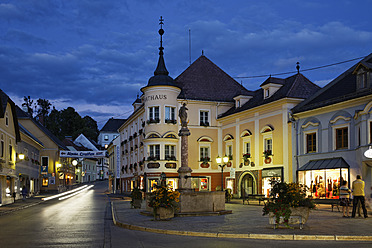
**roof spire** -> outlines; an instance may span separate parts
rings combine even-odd
[[[164,33],[164,31],[162,27],[164,23],[163,21],[165,20],[162,18],[162,15],[159,20],[159,22],[160,28],[158,32],[160,35],[160,40],[159,55],[163,55],[164,54],[163,51],[164,49],[162,45],[162,37]]]
[[[155,75],[150,78],[146,87],[149,86],[165,85],[174,86],[178,87],[172,78],[168,75],[169,73],[166,68],[164,59],[163,55],[164,55],[163,49],[164,51],[162,37],[164,33],[163,27],[164,23],[164,20],[161,15],[159,22],[160,28],[158,32],[160,36],[160,40],[159,55],[158,63],[155,72],[154,70],[154,74]]]
[[[299,64],[301,63],[297,62],[296,65],[297,63],[296,67],[298,74],[300,70],[300,65]]]
[[[160,36],[160,41],[159,54],[159,58],[157,67],[154,73],[154,75],[167,75],[169,74],[166,68],[163,56],[164,54],[163,49],[164,51],[162,37],[164,33],[164,31],[162,27],[164,24],[164,20],[161,15],[159,22],[160,28],[158,32]]]

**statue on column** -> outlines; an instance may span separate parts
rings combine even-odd
[[[187,112],[188,108],[186,107],[186,103],[183,103],[179,110],[179,117],[181,121],[181,130],[179,131],[179,135],[182,136],[186,136],[190,135],[190,133],[187,126],[188,122],[187,121]]]
[[[183,103],[183,105],[179,110],[179,116],[181,120],[181,123],[182,127],[187,127],[187,113],[186,111],[188,110],[186,106],[186,103]]]

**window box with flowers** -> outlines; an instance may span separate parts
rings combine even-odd
[[[165,160],[171,161],[169,160],[173,161],[176,161],[176,157],[173,155],[166,155],[165,158]]]
[[[165,123],[170,124],[176,124],[177,122],[177,120],[173,119],[174,120],[170,119],[166,119],[165,122]]]
[[[263,153],[263,155],[265,159],[265,163],[267,164],[271,163],[272,160],[270,156],[274,156],[273,155],[271,150],[265,150]]]
[[[265,205],[263,209],[263,215],[269,215],[269,222],[274,225],[274,230],[279,224],[283,224],[287,227],[291,228],[288,224],[300,224],[300,228],[302,229],[302,225],[305,224],[309,216],[310,210],[315,208],[315,204],[312,198],[306,197],[306,193],[307,189],[306,186],[304,187],[297,183],[289,183],[272,181],[272,188],[270,192],[270,197],[268,201]],[[295,217],[300,217],[302,218],[292,218]]]
[[[208,157],[202,157],[201,159],[201,163],[202,162],[200,166],[203,168],[209,168],[209,166],[210,158]]]
[[[156,156],[148,156],[147,159],[147,161],[155,161],[160,159]]]
[[[177,191],[175,191],[167,185],[168,186],[159,186],[155,185],[155,189],[152,193],[148,195],[148,206],[153,209],[154,219],[157,220],[162,220],[169,219],[174,217],[174,213],[178,206],[179,198],[180,193]]]
[[[147,124],[152,124],[161,122],[160,121],[160,119],[158,118],[152,119],[154,118],[149,118],[151,119],[147,120]]]
[[[250,162],[249,158],[251,158],[251,154],[250,153],[247,153],[243,154],[243,156],[244,165],[247,165],[245,166],[249,165]]]

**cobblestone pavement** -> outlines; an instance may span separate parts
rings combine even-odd
[[[143,202],[142,209],[130,209],[130,200],[125,200],[113,199],[113,209],[118,223],[125,223],[128,228],[132,229],[134,227],[128,227],[128,225],[150,229],[191,232],[197,232],[215,234],[244,234],[248,234],[253,237],[253,234],[282,235],[297,235],[297,238],[303,235],[317,236],[319,240],[323,236],[331,236],[323,239],[329,238],[334,240],[340,238],[335,236],[342,236],[346,239],[368,240],[372,241],[371,231],[372,229],[372,215],[368,218],[361,217],[351,218],[343,218],[342,213],[337,211],[337,207],[333,213],[330,205],[318,205],[317,209],[311,211],[307,222],[301,230],[298,225],[291,225],[293,229],[282,227],[278,229],[273,229],[273,226],[269,224],[269,220],[268,216],[262,216],[262,212],[263,206],[258,204],[250,205],[243,205],[240,200],[235,200],[231,203],[226,203],[226,210],[232,210],[232,214],[215,216],[176,217],[166,221],[154,221],[152,216],[144,216],[139,213],[145,210],[145,206]]]

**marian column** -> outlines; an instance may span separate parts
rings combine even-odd
[[[179,110],[179,115],[181,122],[181,128],[178,135],[181,137],[181,166],[178,170],[179,178],[180,178],[179,183],[179,189],[180,191],[184,191],[191,190],[191,180],[190,178],[192,170],[188,165],[188,137],[190,134],[190,132],[187,126],[187,112],[186,103],[183,103],[183,104]]]

